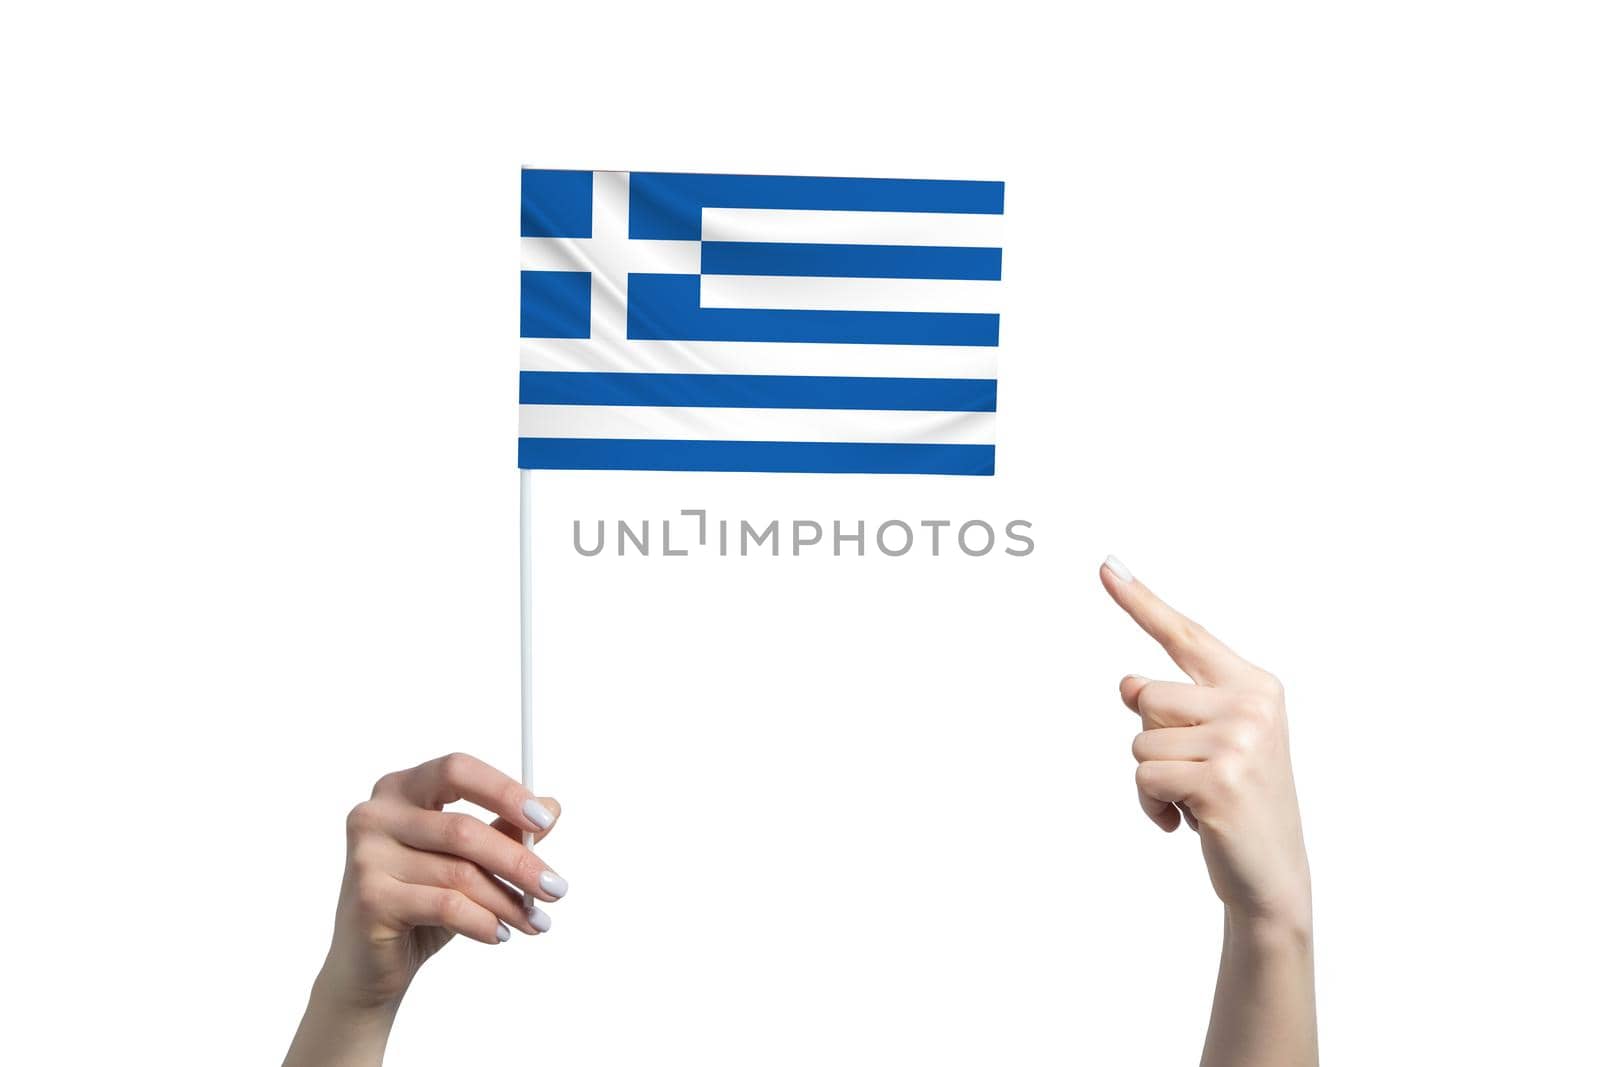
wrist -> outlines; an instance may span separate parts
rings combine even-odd
[[[1310,873],[1302,851],[1296,862],[1286,860],[1268,877],[1259,877],[1223,897],[1225,916],[1229,929],[1237,928],[1239,935],[1261,940],[1265,943],[1310,943],[1312,927],[1312,893]]]
[[[1302,900],[1267,909],[1224,906],[1224,936],[1230,944],[1260,952],[1276,953],[1295,953],[1308,952],[1312,942],[1312,927],[1309,895]]]
[[[303,1017],[284,1063],[284,1067],[324,1067],[333,1063],[346,1067],[378,1067],[381,1063],[400,999],[362,1002],[341,994],[338,982],[325,970],[316,979]]]
[[[337,972],[330,960],[317,975],[312,987],[308,1010],[326,1018],[344,1021],[353,1027],[366,1028],[391,1026],[405,991],[404,988],[392,994],[379,994],[366,991]]]

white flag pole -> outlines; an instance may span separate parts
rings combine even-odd
[[[519,520],[520,560],[521,766],[521,781],[527,789],[533,791],[532,649],[532,547],[531,470],[519,470],[520,492],[520,516]],[[532,845],[532,833],[523,833],[524,845]]]

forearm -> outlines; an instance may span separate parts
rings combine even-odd
[[[325,976],[320,976],[314,986],[304,1015],[282,1067],[378,1067],[381,1063],[398,1005],[359,1007],[342,1003],[331,990]]]
[[[1243,919],[1225,909],[1224,940],[1213,1009],[1201,1067],[1314,1067],[1318,1062],[1313,972],[1313,953],[1309,908],[1304,919]]]

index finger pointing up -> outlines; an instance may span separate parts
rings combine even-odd
[[[1109,556],[1100,569],[1101,580],[1111,597],[1148,633],[1159,642],[1179,668],[1193,680],[1203,684],[1216,684],[1241,673],[1249,665],[1203,628],[1165,603],[1132,575],[1115,556]]]

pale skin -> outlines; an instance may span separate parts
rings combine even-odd
[[[1202,855],[1223,910],[1223,950],[1201,1067],[1311,1067],[1318,1062],[1313,979],[1310,880],[1290,762],[1283,688],[1275,677],[1239,657],[1204,629],[1165,604],[1114,559],[1108,559],[1099,574],[1112,599],[1163,647],[1190,683],[1155,681],[1131,674],[1120,681],[1121,701],[1142,720],[1133,744],[1138,801],[1153,823],[1170,833],[1186,823],[1199,835]],[[512,778],[469,756],[454,754],[384,777],[347,819],[347,860],[330,949],[284,1067],[373,1067],[380,1064],[396,1012],[420,965],[457,935],[493,946],[508,940],[513,929],[534,936],[550,929],[550,918],[536,903],[558,900],[568,887],[532,850],[561,815],[555,800],[535,797]],[[490,823],[442,808],[462,799],[497,815]]]
[[[1130,674],[1119,683],[1123,704],[1140,716],[1142,729],[1133,742],[1136,790],[1145,813],[1163,830],[1171,833],[1186,822],[1197,832],[1213,888],[1223,904],[1225,939],[1201,1067],[1304,1067],[1318,1063],[1313,976],[1310,878],[1289,754],[1284,689],[1275,677],[1241,658],[1196,623],[1170,608],[1112,557],[1099,573],[1108,594],[1161,646],[1192,683],[1162,682]]]
[[[391,1027],[402,998],[421,965],[457,935],[492,946],[510,939],[512,929],[533,937],[550,929],[550,918],[537,903],[555,901],[567,891],[567,883],[522,842],[525,833],[535,845],[552,830],[561,810],[555,799],[535,797],[518,782],[476,758],[457,753],[379,779],[370,799],[357,805],[347,816],[347,858],[331,946],[286,1059],[284,1067],[370,1067],[381,1063]],[[441,808],[462,799],[497,815],[491,822]]]

